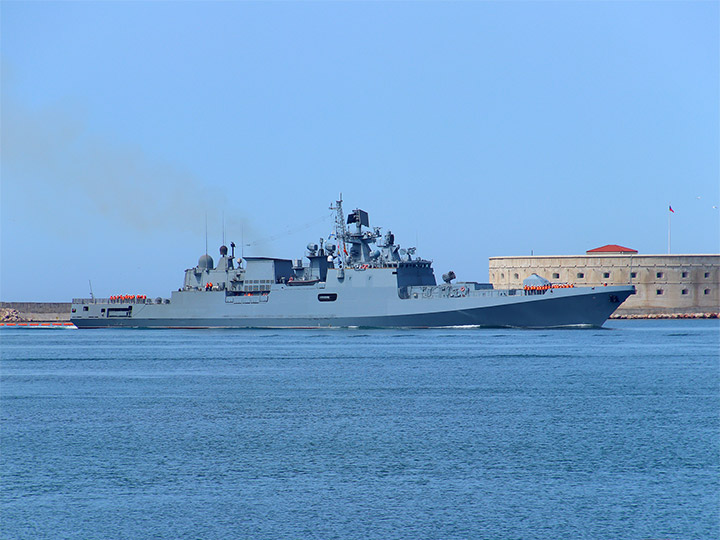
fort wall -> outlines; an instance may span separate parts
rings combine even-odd
[[[489,261],[490,282],[497,288],[522,288],[522,281],[534,272],[556,283],[571,283],[577,286],[604,286],[634,284],[638,292],[626,300],[617,311],[617,315],[683,314],[718,313],[720,309],[720,255],[646,255],[622,253],[605,253],[568,256],[536,256],[492,257]]]

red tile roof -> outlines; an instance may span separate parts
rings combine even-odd
[[[638,251],[633,249],[613,244],[603,246],[586,251],[587,254],[598,253],[638,253]]]

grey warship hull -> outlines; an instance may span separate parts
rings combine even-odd
[[[410,327],[414,328],[463,326],[541,328],[572,327],[599,327],[634,290],[634,286],[592,287],[574,287],[568,284],[553,284],[533,274],[523,289],[494,289],[491,285],[472,282],[453,282],[454,272],[443,276],[445,283],[437,285],[430,261],[412,257],[414,249],[400,250],[391,232],[374,252],[371,247],[380,236],[379,229],[369,233],[361,227],[368,225],[366,213],[356,209],[347,219],[357,227],[353,233],[345,230],[341,202],[337,202],[336,235],[340,246],[308,244],[308,267],[299,260],[247,257],[236,264],[223,245],[217,267],[208,255],[202,256],[196,267],[186,270],[184,286],[167,299],[120,295],[104,299],[73,299],[71,321],[79,328],[255,328]]]
[[[220,290],[203,294],[202,302],[193,302],[193,298],[186,299],[177,291],[169,304],[152,304],[84,299],[75,301],[72,308],[85,315],[72,317],[72,322],[80,328],[122,327],[131,328],[305,328],[360,327],[386,328],[393,327],[437,327],[460,326],[542,328],[561,327],[599,327],[635,289],[630,287],[550,289],[541,295],[528,295],[526,290],[504,290],[478,291],[465,297],[399,299],[395,293],[395,301],[373,303],[366,298],[356,299],[341,288],[308,291],[282,290],[273,291],[257,302],[253,297],[229,298]],[[318,294],[338,294],[331,307],[317,300]],[[116,310],[108,315],[108,309]]]

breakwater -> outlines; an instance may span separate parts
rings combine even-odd
[[[70,320],[71,308],[71,303],[67,302],[0,302],[0,321],[5,322],[62,322]]]

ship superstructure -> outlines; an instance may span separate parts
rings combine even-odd
[[[306,260],[265,257],[235,257],[235,245],[221,247],[217,265],[207,253],[200,257],[197,265],[185,271],[183,286],[167,299],[120,295],[105,299],[73,299],[71,321],[80,328],[117,327],[201,328],[354,327],[431,327],[454,326],[528,327],[600,326],[634,290],[633,286],[590,288],[551,283],[540,276],[529,276],[522,289],[494,289],[492,285],[469,281],[457,281],[454,272],[444,273],[442,284],[437,283],[431,261],[415,255],[415,248],[402,249],[389,229],[384,235],[380,227],[370,228],[368,213],[360,209],[352,210],[345,219],[341,199],[330,207],[335,213],[335,231],[330,239],[307,244]]]

